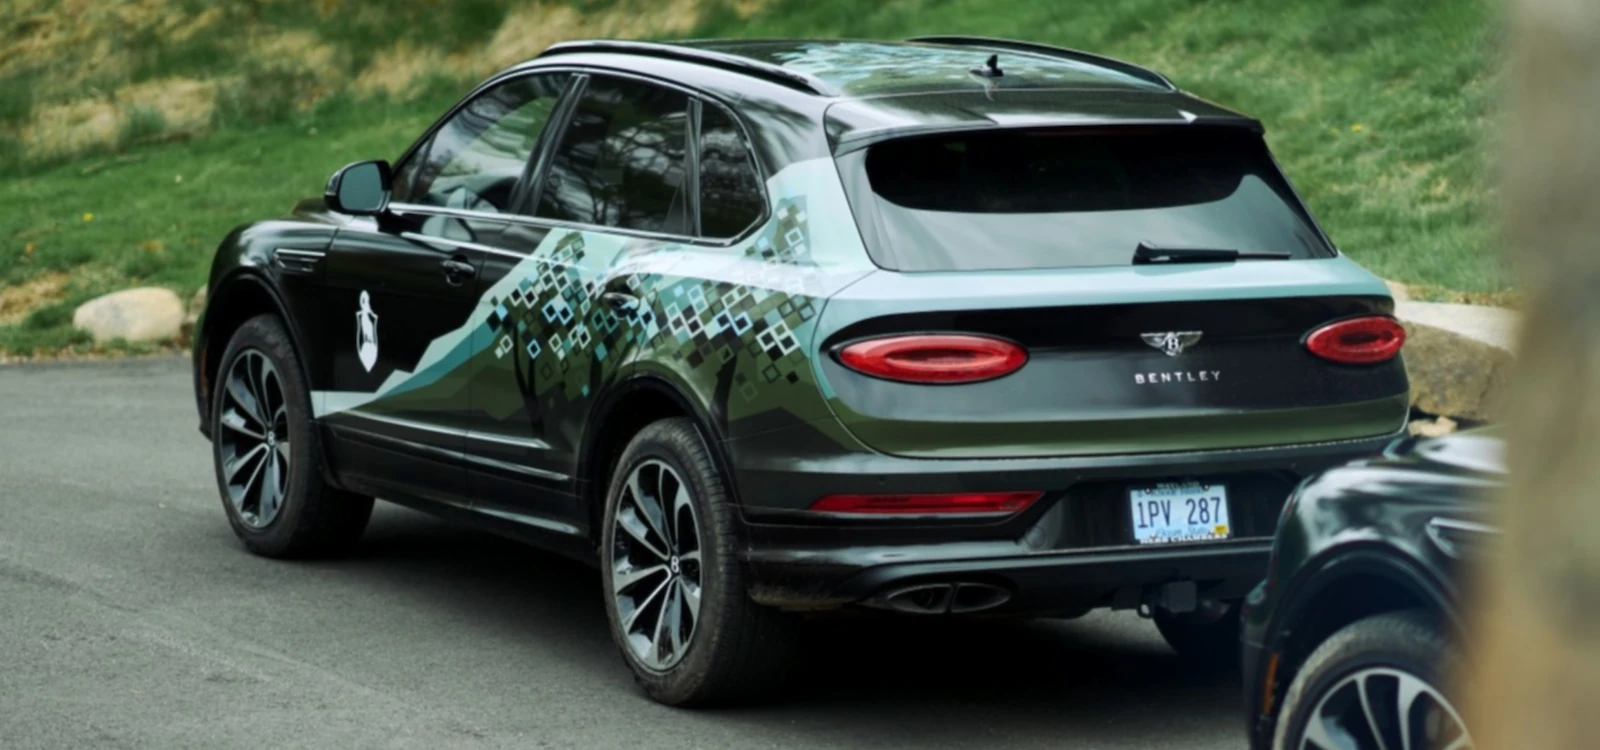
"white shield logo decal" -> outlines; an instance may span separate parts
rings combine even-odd
[[[356,338],[358,359],[369,373],[375,365],[378,357],[378,340],[377,336],[378,316],[371,310],[369,294],[363,289],[359,299],[361,309],[356,314],[357,321]]]

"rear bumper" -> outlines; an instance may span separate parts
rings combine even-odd
[[[1271,539],[1250,539],[1226,542],[1153,548],[1133,547],[1039,554],[906,561],[902,550],[856,548],[833,555],[795,555],[785,551],[755,550],[745,558],[753,574],[752,597],[763,604],[795,609],[829,608],[865,601],[887,592],[925,583],[985,584],[1007,590],[1010,598],[988,612],[1076,612],[1106,606],[1134,607],[1158,586],[1175,582],[1194,581],[1198,597],[1227,600],[1241,599],[1266,566]]]
[[[1046,612],[1136,605],[1164,583],[1193,582],[1199,598],[1241,600],[1264,574],[1272,536],[1283,503],[1300,479],[1327,467],[1380,452],[1396,434],[1358,440],[1235,450],[1057,459],[931,460],[860,454],[831,458],[790,459],[777,467],[736,460],[748,545],[743,555],[756,601],[791,609],[831,608],[872,600],[891,590],[924,583],[981,583],[1004,588],[1011,596],[995,611]],[[1193,479],[1228,484],[1234,538],[1223,542],[1144,546],[1135,544],[1127,504],[1127,485],[1174,479]],[[816,498],[835,493],[1009,491],[1038,490],[1046,494],[1026,511],[1006,518],[847,517],[801,510]]]

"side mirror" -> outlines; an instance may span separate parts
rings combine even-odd
[[[329,209],[336,212],[359,216],[371,216],[384,213],[387,209],[390,198],[391,167],[385,160],[356,162],[339,169],[328,181],[324,195],[325,202]]]

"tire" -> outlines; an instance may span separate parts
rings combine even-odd
[[[1377,748],[1373,730],[1354,725],[1367,715],[1357,702],[1362,690],[1351,687],[1361,681],[1389,747],[1444,747],[1467,730],[1441,683],[1441,676],[1455,674],[1462,662],[1458,650],[1448,642],[1419,610],[1375,615],[1342,628],[1317,647],[1298,671],[1285,696],[1271,747],[1300,749],[1331,721],[1347,727],[1360,746]],[[1411,695],[1422,704],[1411,703],[1407,715],[1427,717],[1409,724],[1416,731],[1409,746],[1400,742],[1397,705],[1401,695]],[[1417,694],[1398,689],[1407,678],[1419,681],[1408,686],[1426,688]],[[1425,735],[1432,727],[1440,733],[1432,738]],[[1313,715],[1325,717],[1312,724]]]
[[[751,602],[738,552],[740,544],[739,514],[699,432],[689,419],[675,418],[655,422],[638,433],[623,452],[611,479],[604,510],[600,556],[608,619],[614,641],[643,691],[656,702],[683,707],[753,701],[771,694],[782,685],[792,664],[798,637],[798,618]],[[659,516],[643,510],[665,495],[677,502],[655,503]],[[688,494],[686,502],[677,491],[680,487]]]
[[[1240,610],[1238,602],[1202,602],[1195,611],[1176,615],[1158,609],[1152,617],[1158,630],[1169,645],[1184,659],[1205,667],[1232,670],[1238,668],[1240,652],[1239,641],[1239,628]]]
[[[214,464],[221,500],[233,531],[251,553],[272,558],[319,557],[348,551],[364,531],[373,507],[373,499],[342,491],[326,483],[322,454],[298,357],[280,320],[270,314],[249,319],[235,331],[226,348],[214,382],[210,418]],[[259,429],[262,423],[270,424],[270,430]]]

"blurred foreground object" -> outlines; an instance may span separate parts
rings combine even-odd
[[[1600,736],[1600,713],[1593,710],[1594,696],[1600,692],[1600,368],[1600,4],[1590,0],[1514,0],[1512,7],[1512,57],[1508,87],[1511,110],[1503,154],[1507,242],[1519,271],[1526,306],[1508,403],[1511,477],[1504,509],[1504,554],[1493,560],[1482,581],[1475,633],[1481,641],[1471,686],[1476,710],[1470,715],[1480,747],[1503,750],[1593,748]]]

